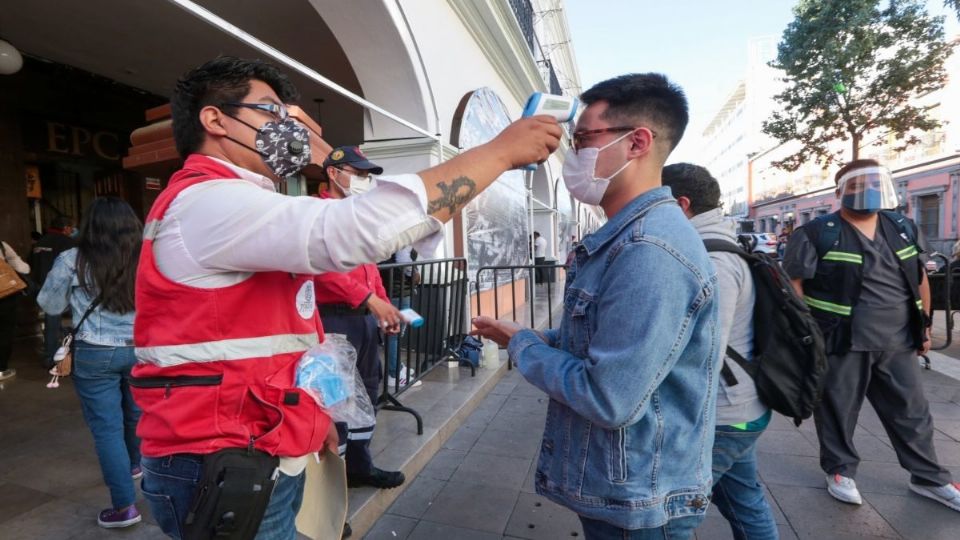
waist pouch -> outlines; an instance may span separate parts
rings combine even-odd
[[[249,540],[255,537],[273,491],[279,472],[279,458],[256,450],[232,448],[205,455],[203,459],[202,474],[193,502],[184,523],[184,540]]]

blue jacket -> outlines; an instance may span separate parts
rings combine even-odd
[[[37,301],[43,311],[48,314],[55,315],[63,313],[68,307],[72,307],[72,320],[75,325],[82,317],[96,296],[89,294],[80,286],[76,271],[76,261],[77,249],[73,248],[63,252],[58,256],[39,293]],[[133,346],[133,330],[134,312],[120,314],[109,311],[97,306],[84,322],[76,336],[77,340],[96,345],[111,346]]]
[[[668,188],[657,188],[636,198],[595,233],[583,239],[567,277],[561,327],[546,333],[547,344],[531,330],[518,331],[509,344],[509,352],[525,378],[550,396],[536,479],[537,492],[579,514],[630,529],[660,527],[673,518],[702,514],[706,511],[711,483],[711,463],[720,354],[716,276],[700,237],[674,201]]]

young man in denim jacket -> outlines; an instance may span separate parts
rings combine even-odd
[[[587,539],[616,538],[688,538],[703,519],[711,486],[711,462],[721,341],[717,321],[717,278],[701,239],[660,180],[663,164],[682,136],[689,116],[683,91],[660,74],[633,74],[599,83],[580,97],[587,106],[580,116],[564,166],[564,182],[572,195],[585,204],[599,204],[610,219],[601,229],[583,239],[567,275],[562,326],[542,333],[483,317],[474,320],[478,333],[506,346],[523,376],[549,395],[550,400],[536,477],[537,492],[579,514]]]

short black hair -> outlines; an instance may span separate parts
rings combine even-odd
[[[877,167],[881,166],[877,160],[871,159],[857,159],[845,164],[835,175],[835,184],[839,187],[839,180],[848,172],[855,169],[871,167]]]
[[[199,118],[199,113],[204,107],[212,105],[219,107],[222,103],[241,100],[250,92],[250,80],[259,80],[269,85],[276,93],[283,103],[291,103],[300,97],[297,90],[287,77],[274,66],[260,60],[250,60],[227,56],[221,56],[203,64],[181,76],[177,82],[171,98],[171,103],[174,139],[178,153],[184,158],[198,150],[204,140],[205,132]]]
[[[640,121],[648,122],[654,125],[659,136],[669,141],[671,151],[676,147],[683,135],[689,120],[689,114],[686,96],[681,88],[659,73],[644,73],[623,75],[600,82],[581,95],[581,101],[587,106],[600,101],[606,102],[609,107],[602,117],[633,125]]]
[[[67,216],[61,214],[55,216],[51,221],[50,228],[59,229],[63,229],[72,225],[72,220]]]
[[[690,212],[695,215],[721,207],[721,190],[718,182],[705,167],[687,163],[678,163],[665,166],[662,172],[662,182],[664,186],[670,187],[675,198],[684,197],[690,200]]]

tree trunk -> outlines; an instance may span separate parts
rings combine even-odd
[[[856,160],[859,159],[859,150],[861,137],[858,133],[853,133],[851,137],[852,151],[852,160]]]

